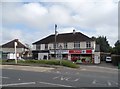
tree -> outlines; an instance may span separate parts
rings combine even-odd
[[[114,44],[115,46],[113,49],[113,53],[119,55],[120,55],[120,40],[119,40]]]
[[[103,36],[99,36],[98,38],[94,37],[91,38],[97,42],[95,43],[100,45],[100,51],[103,52],[111,52],[112,48],[109,44],[107,40],[106,35],[105,37]]]

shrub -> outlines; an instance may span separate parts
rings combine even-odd
[[[112,64],[116,66],[118,66],[118,65],[120,62],[120,55],[112,55]]]
[[[55,65],[60,65],[73,68],[77,68],[80,67],[76,64],[70,61],[66,60],[61,60],[63,61],[57,60],[26,60],[24,61],[19,61],[19,63],[23,63],[34,64],[34,63],[37,64],[42,64]]]
[[[80,67],[76,64],[70,61],[63,60],[61,63],[63,66],[74,68],[78,68]]]

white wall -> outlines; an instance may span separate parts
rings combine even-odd
[[[48,53],[38,53],[38,60],[43,60],[44,55],[46,55],[48,60]]]
[[[32,46],[32,50],[36,50],[36,46],[35,44]]]
[[[13,48],[2,48],[2,51],[5,52],[15,52],[15,49]],[[16,48],[16,51],[20,53],[24,51],[24,48]]]
[[[80,48],[85,49],[86,47],[86,42],[80,42]]]
[[[45,50],[45,44],[41,44],[41,50]]]
[[[74,43],[73,42],[69,42],[68,44],[67,42],[68,48],[69,49],[73,49],[74,47]]]

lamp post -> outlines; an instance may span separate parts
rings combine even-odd
[[[56,51],[56,42],[57,30],[57,25],[55,23],[55,46],[54,50],[55,56],[55,60],[57,58]]]
[[[62,63],[62,46],[61,45],[59,46],[60,52],[60,66]]]
[[[14,42],[15,50],[15,62],[17,65],[17,54],[16,50],[17,42]]]

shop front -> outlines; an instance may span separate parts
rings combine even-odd
[[[94,58],[93,51],[92,49],[87,49],[89,50],[69,50],[69,52],[68,59],[77,63],[95,63],[93,62]]]
[[[56,53],[57,59],[63,59],[67,60],[68,58],[69,50],[56,50]],[[56,58],[55,57],[55,50],[50,50],[49,56],[50,54],[50,59]]]

